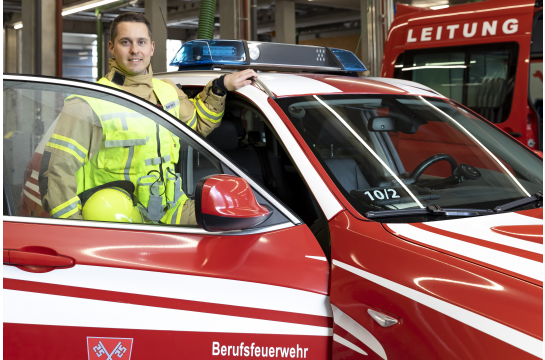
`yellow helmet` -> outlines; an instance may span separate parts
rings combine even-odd
[[[140,223],[144,222],[141,214],[137,206],[134,205],[131,195],[126,190],[115,187],[100,190],[94,193],[85,203],[82,212],[83,219],[87,220],[117,222]]]

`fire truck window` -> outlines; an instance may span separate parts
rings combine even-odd
[[[518,51],[518,45],[514,43],[502,43],[498,44],[482,44],[474,46],[409,50],[403,54],[403,65],[394,72],[394,77],[410,80],[426,85],[446,96],[471,108],[492,122],[497,123],[503,122],[509,117],[513,95]]]
[[[462,96],[463,80],[465,64],[465,54],[462,52],[448,52],[446,53],[424,54],[418,54],[414,56],[412,70],[404,68],[402,70],[412,72],[412,80],[425,85],[456,101],[462,102]]]
[[[133,200],[137,205],[136,213],[140,213],[146,224],[159,224],[158,219],[151,219],[150,188],[158,189],[160,197],[157,214],[161,215],[183,200],[184,193],[191,198],[198,180],[207,175],[223,173],[220,161],[214,157],[201,145],[169,122],[155,113],[128,100],[112,95],[73,86],[14,81],[4,81],[3,139],[4,159],[4,202],[9,206],[9,215],[81,220],[86,199],[84,192],[113,181],[129,180],[122,184],[115,183],[133,193]],[[116,221],[120,219],[88,219],[84,220]],[[107,110],[98,117],[96,109]],[[161,223],[165,223],[164,218],[160,217]]]
[[[502,122],[503,116],[502,112],[508,88],[508,75],[509,51],[498,51],[494,52],[473,53],[469,54],[469,59],[470,65],[468,69],[467,100],[466,105],[471,108],[476,110],[482,115],[489,120],[496,123]]]

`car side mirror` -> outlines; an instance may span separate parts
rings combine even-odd
[[[274,210],[270,207],[265,205],[260,205],[257,201],[251,187],[245,179],[230,175],[219,174],[205,177],[198,181],[195,193],[195,213],[198,226],[208,231],[219,231],[240,230],[254,227],[266,221],[272,215]]]

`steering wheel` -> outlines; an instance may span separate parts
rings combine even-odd
[[[418,179],[428,167],[437,162],[442,161],[448,161],[451,166],[451,174],[454,175],[455,171],[458,167],[456,160],[451,156],[447,154],[441,153],[432,156],[426,159],[419,164],[414,170],[411,174],[410,178],[417,181]]]
[[[431,156],[418,165],[412,173],[410,179],[416,182],[426,169],[433,164],[439,161],[448,161],[451,166],[451,176],[447,178],[443,179],[428,181],[425,186],[431,188],[439,188],[443,186],[454,185],[458,184],[467,179],[474,180],[478,180],[481,176],[480,172],[475,168],[466,164],[458,164],[452,156],[443,153]]]

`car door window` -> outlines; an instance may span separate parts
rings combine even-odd
[[[302,219],[309,227],[321,245],[325,254],[329,257],[329,233],[325,217],[314,197],[302,177],[296,165],[292,160],[278,136],[273,130],[267,118],[254,106],[245,100],[233,97],[227,100],[225,113],[221,126],[208,136],[207,140],[219,148],[250,176],[278,198]]]
[[[163,177],[179,175],[183,190],[190,199],[198,180],[207,175],[223,173],[221,162],[195,141],[166,120],[151,111],[120,97],[78,87],[19,81],[4,81],[4,142],[4,198],[11,215],[22,216],[49,217],[50,213],[42,206],[39,177],[41,164],[46,150],[51,148],[58,149],[59,156],[81,160],[83,167],[94,161],[96,166],[107,175],[112,175],[105,180],[120,180],[129,179],[136,187],[136,195],[146,183],[137,179],[131,169],[127,177],[124,169],[128,156],[141,157],[143,162],[154,161],[152,156],[130,142],[146,142],[151,140],[145,126],[139,127],[129,121],[127,131],[112,131],[106,134],[102,133],[106,143],[110,141],[111,148],[100,144],[101,139],[90,139],[91,148],[100,148],[99,154],[87,153],[92,150],[85,147],[73,140],[55,134],[62,117],[68,114],[71,118],[70,124],[91,130],[91,137],[98,133],[94,128],[101,124],[89,116],[89,104],[94,102],[103,108],[122,109],[128,113],[127,119],[135,119],[150,126],[160,128],[159,134],[168,140],[167,144],[162,141],[155,141],[162,156],[172,156],[171,162],[173,167]],[[111,120],[121,123],[123,129],[125,119],[121,117]],[[157,180],[160,175],[151,171],[150,177]],[[168,185],[168,179],[164,182]]]

